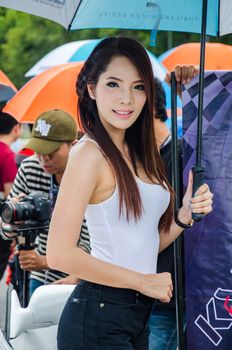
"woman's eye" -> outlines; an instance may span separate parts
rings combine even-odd
[[[108,82],[107,85],[108,86],[112,88],[120,86],[117,84],[119,83],[113,82]]]
[[[142,91],[144,90],[144,85],[140,84],[141,85],[137,85],[136,84],[135,89]]]

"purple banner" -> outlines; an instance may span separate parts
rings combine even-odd
[[[225,71],[209,72],[205,72],[204,87],[203,137],[202,164],[205,168],[205,180],[209,185],[214,195],[213,211],[199,223],[195,223],[193,227],[185,233],[186,297],[187,331],[187,350],[209,350],[213,349],[226,350],[232,350],[232,72]],[[184,180],[186,185],[188,171],[195,163],[195,154],[197,126],[198,86],[198,76],[192,82],[183,88],[183,107],[184,153]]]

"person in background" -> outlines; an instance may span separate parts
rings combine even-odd
[[[155,303],[151,317],[150,325],[149,350],[176,350],[178,345],[177,342],[176,307],[175,294],[175,289],[170,303],[162,303],[158,301]],[[172,178],[172,165],[171,142],[171,137],[170,130],[165,123],[168,118],[166,108],[166,99],[165,92],[159,79],[155,78],[155,113],[154,124],[156,136],[156,140],[165,168],[167,179],[171,184]],[[171,273],[173,280],[174,278],[174,248],[172,243],[163,251],[158,255],[157,268],[157,272],[160,273],[166,271]],[[181,97],[181,84],[189,81],[198,74],[198,67],[191,65],[187,65],[181,66],[179,65],[175,67],[175,75],[178,82],[177,88],[179,96]],[[181,138],[178,142],[179,168],[181,176],[182,172],[182,142]],[[164,79],[169,83],[170,81],[170,74],[168,73]],[[180,189],[182,188],[182,178],[180,175]]]
[[[192,178],[190,173],[188,186],[176,223],[173,217],[173,191],[166,179],[158,149],[155,145],[155,139],[153,123],[154,115],[154,99],[155,89],[151,64],[144,47],[131,38],[105,38],[95,48],[84,64],[77,81],[77,88],[81,123],[86,135],[72,148],[60,189],[50,225],[47,249],[47,257],[49,266],[78,276],[81,280],[69,298],[61,316],[58,331],[58,350],[73,349],[94,350],[101,349],[148,350],[149,321],[154,298],[168,303],[172,295],[172,281],[169,273],[156,273],[157,255],[183,232],[182,226],[192,223],[192,212],[209,213],[212,209],[212,195],[207,185],[202,185],[197,191],[197,195],[192,199]],[[85,252],[76,245],[84,214],[87,221],[91,243],[91,255]],[[63,203],[73,203],[69,207]]]
[[[1,109],[0,114],[0,199],[1,203],[0,204],[4,202],[9,193],[11,189],[17,172],[17,168],[15,158],[15,153],[10,149],[11,144],[17,140],[21,135],[21,125],[17,121],[17,120],[10,115],[6,113],[4,113]],[[5,240],[0,237],[0,279],[2,279],[4,273],[8,262],[9,257],[11,253],[11,242]]]
[[[56,198],[61,180],[66,167],[70,149],[77,141],[77,126],[73,116],[62,110],[54,109],[42,113],[36,120],[34,124],[31,137],[25,147],[33,150],[35,154],[24,159],[21,164],[16,176],[14,183],[7,200],[14,201],[18,201],[19,197],[26,196],[35,191],[40,191],[50,195],[50,199],[54,208]],[[17,252],[20,265],[21,268],[30,272],[30,297],[35,289],[41,285],[53,283],[66,284],[76,284],[78,279],[73,276],[68,276],[62,272],[49,269],[46,258],[47,230],[40,231],[36,238],[37,248],[30,250],[21,250]],[[89,238],[85,221],[80,229],[81,233],[81,245],[87,252],[89,249]],[[63,206],[70,206],[73,205],[69,202]],[[6,238],[10,238],[8,234]]]
[[[0,199],[5,200],[9,193],[12,187],[15,176],[17,172],[17,168],[15,160],[15,153],[11,150],[10,145],[18,139],[21,135],[22,129],[21,131],[21,126],[17,121],[17,120],[10,115],[0,110]]]
[[[34,151],[29,149],[30,148],[24,148],[20,150],[16,153],[16,154],[15,158],[18,169],[20,166],[22,161],[26,158],[30,156],[34,155]]]

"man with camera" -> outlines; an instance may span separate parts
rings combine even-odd
[[[54,207],[56,198],[61,180],[66,167],[70,149],[77,140],[77,126],[72,116],[62,110],[55,109],[46,112],[40,115],[35,122],[32,132],[32,136],[26,146],[35,151],[35,155],[29,157],[23,160],[19,169],[12,188],[8,197],[11,204],[12,211],[4,211],[7,217],[6,221],[11,221],[14,227],[20,225],[22,217],[27,218],[28,214],[30,220],[24,222],[30,224],[36,217],[36,211],[43,206],[42,199],[33,193],[37,191],[47,194],[51,203],[51,207]],[[67,284],[76,284],[77,280],[75,276],[70,276],[58,271],[50,270],[47,264],[46,255],[46,248],[48,229],[42,229],[37,232],[36,240],[37,248],[28,250],[21,249],[17,252],[20,266],[23,270],[30,271],[30,296],[39,285],[52,283]],[[84,220],[81,231],[81,236],[79,244],[88,252],[90,248],[88,231]],[[8,239],[10,234],[2,232]],[[22,198],[30,194],[30,196],[23,199]],[[64,205],[70,205],[70,203],[64,203]],[[47,209],[42,211],[46,214]]]

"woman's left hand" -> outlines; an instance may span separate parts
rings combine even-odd
[[[187,224],[191,221],[192,215],[192,213],[202,214],[206,215],[212,211],[212,206],[213,200],[212,202],[213,195],[210,190],[208,185],[206,184],[201,185],[196,192],[194,196],[195,197],[192,197],[192,193],[193,179],[192,171],[190,171],[189,175],[188,186],[185,194],[183,198],[183,205],[180,210],[178,214],[178,217],[180,221]]]

